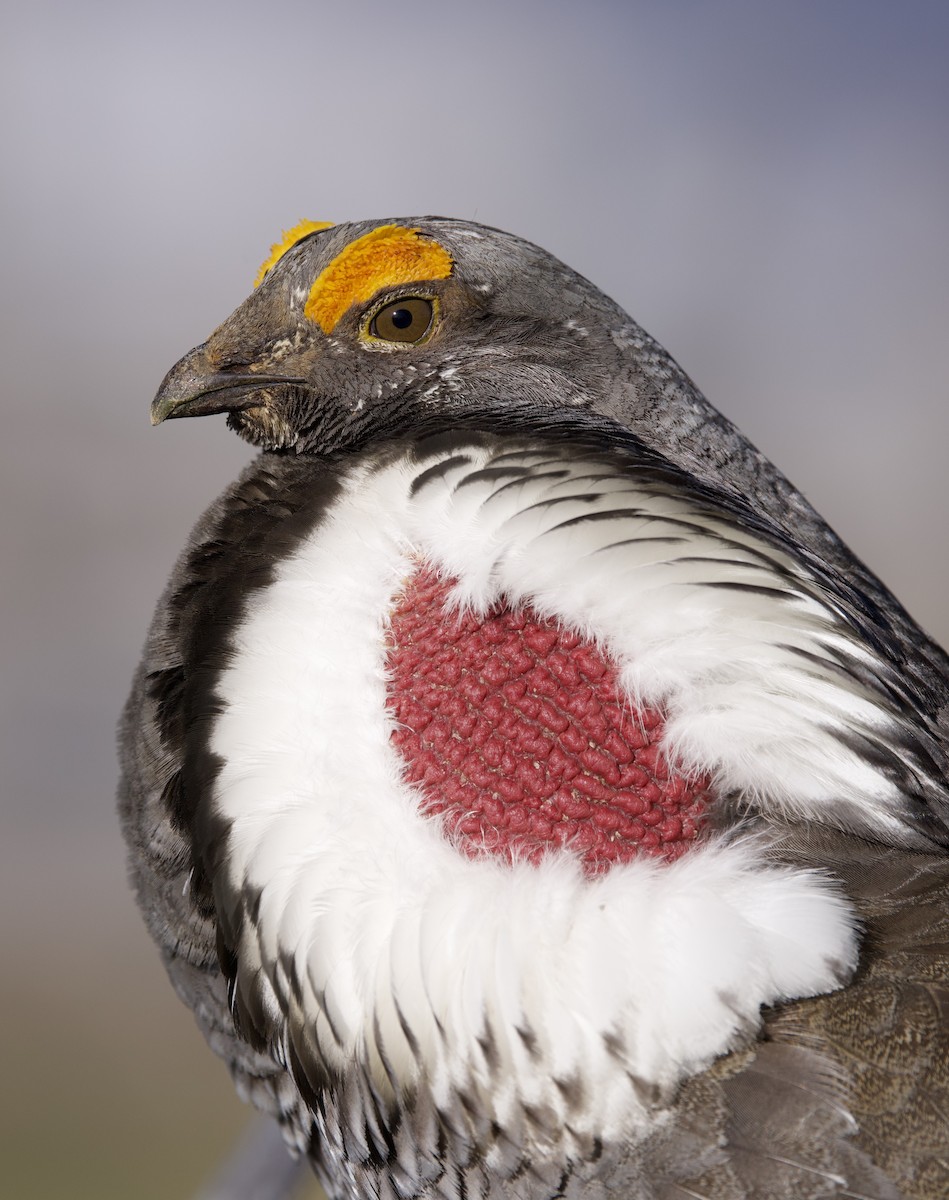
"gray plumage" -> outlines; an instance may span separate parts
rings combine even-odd
[[[160,602],[122,724],[121,813],[138,900],[174,985],[246,1098],[277,1119],[334,1196],[357,1196],[697,1200],[858,1198],[928,1200],[949,1195],[949,813],[946,785],[949,662],[876,578],[856,559],[779,471],[710,405],[663,350],[593,286],[539,249],[507,234],[440,218],[398,221],[447,247],[454,263],[450,276],[425,281],[442,321],[430,338],[381,353],[358,344],[371,304],[353,303],[328,333],[304,314],[302,301],[322,271],[381,221],[338,226],[303,238],[281,257],[249,300],[167,376],[153,408],[157,418],[227,411],[230,425],[264,451],[200,520]],[[659,472],[664,484],[801,560],[856,645],[872,647],[872,669],[850,686],[877,697],[892,717],[878,744],[860,743],[857,751],[900,784],[900,829],[890,839],[875,835],[842,812],[823,821],[777,820],[743,797],[722,797],[717,820],[767,832],[767,854],[777,861],[815,868],[836,878],[864,928],[859,967],[842,990],[778,1005],[730,1051],[667,1097],[641,1097],[665,1117],[646,1140],[612,1145],[591,1137],[580,1151],[527,1155],[518,1128],[499,1128],[458,1095],[447,1110],[422,1088],[392,1097],[362,1069],[340,1073],[313,1065],[298,1044],[275,1036],[272,1016],[238,957],[244,927],[256,921],[252,896],[237,895],[227,877],[228,831],[209,797],[219,767],[208,741],[220,707],[216,680],[235,652],[231,638],[253,598],[330,510],[354,466],[416,452],[443,435],[465,444],[485,438],[584,448],[628,469]],[[523,1112],[533,1146],[544,1142],[544,1112]],[[419,289],[389,287],[381,299],[412,295]]]

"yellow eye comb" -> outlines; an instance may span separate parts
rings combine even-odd
[[[300,221],[290,229],[283,232],[281,239],[272,245],[269,255],[260,267],[254,281],[254,288],[259,286],[267,274],[289,249],[303,238],[311,234],[333,226],[334,222],[322,221],[314,221],[305,219]]]
[[[419,230],[396,225],[382,225],[347,245],[320,274],[312,286],[304,311],[305,316],[319,325],[325,333],[330,333],[343,315],[353,304],[369,301],[380,289],[450,277],[454,265],[450,254],[436,241],[421,234]]]

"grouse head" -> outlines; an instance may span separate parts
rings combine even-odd
[[[432,217],[338,225],[305,221],[283,236],[261,268],[253,295],[169,373],[152,407],[152,420],[225,412],[240,435],[262,447],[324,454],[411,432],[460,427],[536,431],[564,424],[604,426],[604,418],[619,411],[640,413],[643,437],[654,443],[669,428],[686,431],[688,411],[662,412],[659,391],[680,376],[658,352],[614,302],[551,255],[515,236],[471,223]]]

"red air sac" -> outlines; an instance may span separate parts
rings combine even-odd
[[[489,853],[536,862],[553,848],[569,847],[592,873],[644,853],[674,860],[697,835],[708,800],[708,780],[684,776],[662,751],[663,717],[656,709],[634,709],[618,688],[616,667],[593,645],[526,608],[495,607],[484,619],[450,609],[445,602],[454,583],[423,566],[408,582],[392,613],[387,663],[390,676],[388,706],[398,725],[391,737],[406,764],[405,777],[422,793],[424,813],[439,817],[457,845],[470,854]]]

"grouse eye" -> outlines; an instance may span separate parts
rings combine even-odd
[[[419,297],[406,297],[385,306],[373,318],[369,327],[369,333],[376,338],[392,342],[411,343],[419,342],[430,330],[434,315],[434,306],[431,300]]]

